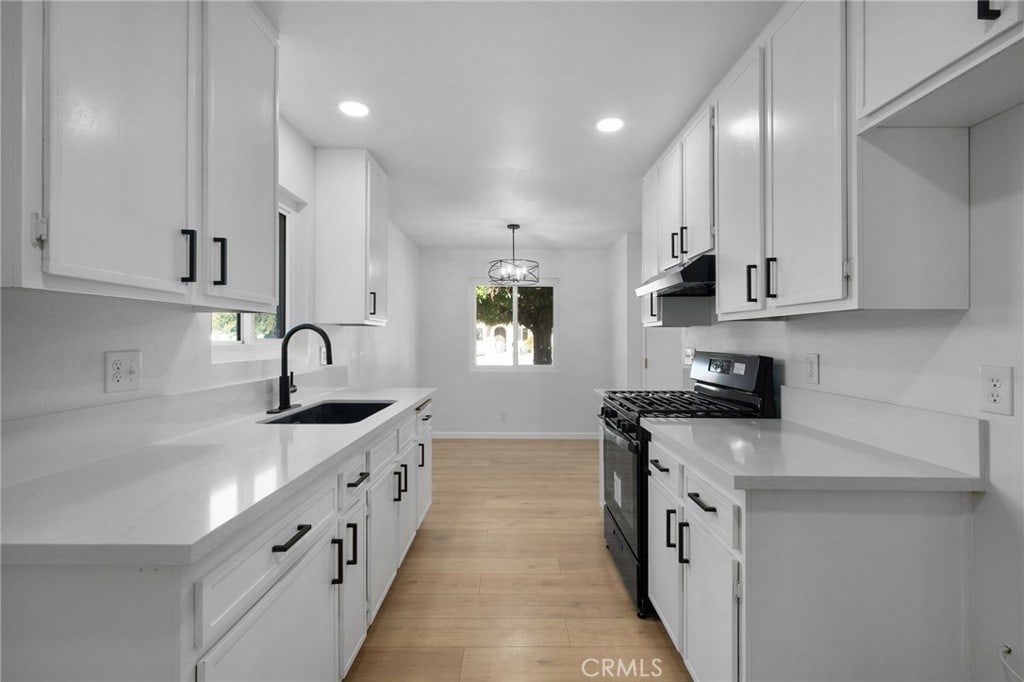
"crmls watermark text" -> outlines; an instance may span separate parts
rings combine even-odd
[[[651,659],[649,663],[644,659],[631,659],[627,660],[607,658],[600,659],[588,658],[581,663],[581,673],[588,678],[659,678],[662,674],[661,659],[657,658]]]

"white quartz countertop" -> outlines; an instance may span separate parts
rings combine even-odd
[[[354,400],[395,401],[392,405],[356,424],[261,424],[272,416],[260,413],[163,441],[79,467],[2,489],[2,561],[6,564],[44,564],[48,563],[180,565],[193,563],[296,492],[334,470],[347,456],[360,452],[384,431],[396,427],[405,413],[427,400],[435,391],[427,388],[392,388],[368,391],[338,390],[322,394],[305,406],[324,400]]]
[[[652,439],[726,488],[739,489],[925,491],[980,491],[985,489],[985,481],[979,476],[958,471],[784,420],[756,419],[643,419],[640,424],[652,435]]]

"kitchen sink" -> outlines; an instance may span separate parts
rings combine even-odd
[[[348,424],[360,422],[391,405],[396,401],[369,401],[365,402],[347,401],[325,401],[295,411],[277,418],[260,422],[267,424]]]

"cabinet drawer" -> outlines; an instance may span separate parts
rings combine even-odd
[[[397,436],[395,431],[389,431],[387,435],[377,442],[370,448],[369,455],[369,469],[373,478],[377,473],[391,462],[398,451],[397,442]]]
[[[366,453],[362,453],[353,457],[345,463],[339,476],[339,510],[345,510],[364,496],[369,480],[370,475]]]
[[[419,406],[416,411],[417,419],[417,435],[421,436],[425,429],[429,428],[432,417],[432,401],[428,401]]]
[[[721,491],[691,471],[687,471],[685,478],[685,489],[684,500],[687,516],[698,521],[730,548],[739,549],[740,537],[740,509]]]
[[[410,443],[414,441],[418,433],[417,420],[416,415],[412,414],[398,426],[398,450],[402,450]]]
[[[649,447],[649,464],[648,471],[651,478],[658,481],[667,488],[672,495],[679,496],[683,483],[683,465],[664,449],[653,441]]]
[[[304,497],[304,503],[285,514],[267,530],[233,554],[224,562],[196,582],[194,591],[195,609],[195,627],[194,640],[197,647],[204,647],[225,632],[309,546],[314,538],[322,532],[326,524],[332,523],[336,513],[336,489],[333,482]],[[299,526],[311,526],[288,550],[274,552],[274,547],[284,545],[301,533]]]

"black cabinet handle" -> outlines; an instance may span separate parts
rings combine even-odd
[[[197,239],[197,231],[193,229],[182,229],[181,234],[185,236],[188,242],[188,275],[180,278],[182,282],[196,282]]]
[[[657,312],[655,308],[655,298],[656,296],[653,292],[650,296],[650,317],[655,318],[657,317]]]
[[[421,468],[425,467],[425,443],[419,443],[420,453],[420,461],[418,466]]]
[[[774,291],[772,285],[772,276],[773,272],[777,267],[777,259],[774,257],[769,257],[765,259],[766,269],[765,289],[766,293],[766,298],[777,298],[777,292]]]
[[[395,498],[393,498],[393,501],[398,502],[402,502],[402,495],[403,491],[401,485],[402,479],[402,475],[400,471],[396,471],[392,473],[398,478],[398,496]]]
[[[404,475],[404,482],[401,486],[400,493],[408,493],[408,464],[401,464],[400,466]]]
[[[346,487],[352,488],[356,488],[360,486],[369,476],[369,472],[360,472],[359,477],[354,481],[348,483]]]
[[[676,548],[676,544],[671,541],[672,518],[676,513],[676,509],[666,509],[666,548]]]
[[[675,259],[679,257],[679,253],[677,251],[677,238],[679,237],[679,233],[673,232],[670,236],[671,258]]]
[[[659,472],[666,473],[670,472],[670,469],[662,466],[659,459],[651,459],[650,462]]]
[[[228,283],[227,274],[227,238],[221,237],[214,237],[213,242],[220,245],[220,279],[214,280],[213,285],[225,285]]]
[[[376,308],[377,306],[377,296],[376,292],[372,291],[370,292],[371,302],[371,309],[369,313],[370,317],[377,314]]]
[[[312,524],[299,524],[297,527],[297,532],[285,543],[272,546],[272,552],[276,553],[289,551],[300,539],[312,529]]]
[[[343,539],[333,538],[331,540],[331,544],[337,546],[338,572],[338,577],[331,579],[331,585],[339,585],[344,583],[344,543]]]
[[[692,493],[688,493],[688,497],[701,509],[705,512],[710,513],[717,513],[717,508],[713,506],[708,505],[703,501],[698,493],[690,492]]]
[[[978,0],[977,5],[977,20],[987,20],[989,21],[998,19],[1001,15],[1001,10],[995,9],[991,9],[989,0]]]
[[[757,298],[753,295],[751,274],[756,271],[757,265],[755,264],[746,266],[746,297],[747,302],[757,302]]]
[[[680,254],[683,255],[688,254],[688,249],[686,248],[686,244],[687,226],[681,226],[680,231],[680,247],[681,245]]]
[[[678,546],[678,563],[683,564],[690,564],[690,559],[684,556],[684,551],[683,532],[684,528],[689,528],[690,524],[684,521],[678,524],[677,538]]]
[[[344,563],[347,565],[358,565],[358,524],[354,523],[347,523],[347,528],[352,529],[352,558]]]
[[[430,421],[432,418],[432,414],[428,414],[423,417],[422,416],[422,421],[427,422],[425,421]]]

